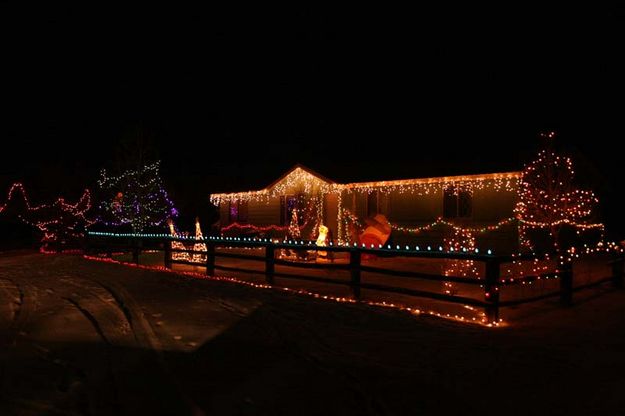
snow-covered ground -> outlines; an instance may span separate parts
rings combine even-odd
[[[602,288],[575,295],[576,306],[562,309],[550,301],[523,307],[523,317],[502,328],[487,328],[358,304],[337,303],[271,290],[256,289],[231,283],[192,279],[174,274],[91,261],[75,256],[20,253],[0,255],[0,414],[255,414],[278,415],[323,414],[533,414],[625,414],[625,292]]]

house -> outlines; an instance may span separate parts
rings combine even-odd
[[[478,247],[497,249],[500,253],[518,251],[518,224],[513,214],[521,172],[512,172],[371,182],[337,183],[301,165],[297,165],[264,189],[244,192],[212,194],[210,198],[212,203],[219,207],[222,232],[227,235],[260,235],[282,238],[286,236],[295,212],[302,239],[314,239],[319,225],[324,224],[329,228],[334,240],[340,242],[353,242],[358,240],[358,226],[361,230],[365,220],[379,214],[385,215],[392,227],[391,240],[393,244],[408,244],[449,245],[451,240],[459,242],[459,247],[474,244]]]

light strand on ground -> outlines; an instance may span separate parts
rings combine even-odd
[[[479,315],[474,317],[439,312],[429,309],[425,309],[410,307],[396,303],[381,301],[369,301],[357,300],[347,297],[342,297],[329,295],[325,295],[305,290],[251,282],[231,277],[211,276],[197,272],[183,271],[177,271],[158,266],[137,265],[133,263],[123,262],[114,259],[91,256],[83,256],[85,259],[104,262],[143,269],[175,274],[197,279],[218,281],[232,283],[247,286],[258,289],[266,289],[285,292],[292,294],[341,303],[357,304],[398,310],[407,312],[415,316],[426,315],[442,318],[464,323],[475,324],[486,327],[497,327],[503,325],[503,319],[496,322],[487,322],[484,312],[478,312],[475,308],[465,305],[464,308],[470,311],[477,313]]]

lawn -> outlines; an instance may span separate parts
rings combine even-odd
[[[621,414],[625,409],[625,292],[602,287],[577,295],[575,305],[564,309],[549,301],[525,307],[522,318],[500,328],[488,328],[359,304],[347,304],[224,282],[188,278],[180,275],[88,260],[79,256],[18,253],[0,255],[0,414],[264,414],[268,415],[319,414],[504,414],[508,415],[545,414]]]

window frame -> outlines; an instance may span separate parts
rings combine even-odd
[[[473,191],[456,187],[447,187],[442,190],[443,198],[442,214],[443,219],[456,219],[465,220],[473,218]],[[451,203],[451,207],[447,205]]]

